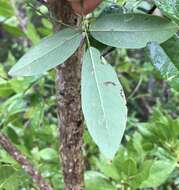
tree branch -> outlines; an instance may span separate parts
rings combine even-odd
[[[0,144],[14,159],[15,160],[20,164],[23,169],[27,172],[32,179],[38,186],[40,190],[53,190],[53,188],[45,181],[41,175],[32,165],[22,153],[18,150],[8,138],[8,137],[1,133],[0,134]]]

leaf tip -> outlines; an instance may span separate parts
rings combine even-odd
[[[112,162],[114,158],[117,151],[117,149],[115,152],[113,151],[114,152],[110,151],[111,152],[100,149],[101,152],[104,157],[105,159],[106,157],[106,159],[110,164]]]
[[[22,75],[24,74],[18,72],[18,70],[13,67],[12,67],[8,73],[8,75],[13,77],[16,76],[22,76],[22,77],[26,75]]]

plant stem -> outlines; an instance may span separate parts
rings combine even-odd
[[[76,29],[77,28],[75,28],[70,25],[64,23],[60,20],[53,18],[52,17],[47,15],[43,13],[38,9],[34,6],[33,5],[31,2],[30,4],[27,0],[26,4],[32,9],[45,18],[47,18],[49,20],[53,22],[56,22],[58,24],[64,25],[64,26]]]
[[[57,74],[56,85],[57,89],[58,111],[59,122],[60,142],[60,152],[62,169],[63,171],[65,190],[84,190],[84,160],[81,152],[83,144],[83,123],[81,107],[80,85],[81,77],[81,62],[83,50],[83,46],[77,50],[75,54],[70,58],[62,65],[57,68]],[[75,15],[66,0],[50,0],[49,3],[49,8],[55,19],[60,20],[64,23],[72,26],[76,27],[80,26],[81,22],[81,17]],[[61,27],[54,22],[54,27],[56,31]]]
[[[23,169],[27,172],[32,179],[38,186],[40,190],[53,190],[53,189],[44,179],[41,175],[32,165],[27,159],[13,144],[8,138],[8,137],[1,133],[0,134],[0,144],[14,159],[15,160],[20,164]]]

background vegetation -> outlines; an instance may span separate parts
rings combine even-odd
[[[126,94],[129,113],[127,128],[120,148],[114,160],[111,162],[103,157],[92,140],[87,130],[85,130],[84,137],[84,146],[83,153],[85,157],[85,163],[86,171],[85,178],[87,190],[147,189],[170,190],[175,190],[179,189],[179,119],[179,93],[170,87],[168,83],[163,80],[161,75],[154,68],[147,58],[145,49],[139,50],[129,50],[119,49],[106,53],[105,57],[110,60],[117,72]],[[49,15],[46,7],[37,1],[5,0],[0,0],[0,131],[8,136],[17,147],[21,151],[31,160],[35,167],[39,169],[44,177],[52,184],[55,190],[63,190],[63,184],[62,176],[59,169],[60,165],[58,157],[58,135],[56,111],[55,80],[55,71],[53,70],[41,76],[18,78],[12,78],[8,75],[8,71],[25,52],[33,45],[37,44],[42,38],[52,34],[52,25],[50,21],[54,19]],[[22,168],[9,156],[7,152],[0,148],[0,189],[5,190],[21,190],[38,189]],[[124,2],[128,10],[138,12],[149,11],[155,6],[153,1],[142,1],[132,0],[126,1],[118,0],[118,5],[123,5]],[[92,14],[97,15],[102,11],[120,10],[110,1],[106,1]],[[168,15],[176,20],[179,14],[179,4],[177,4],[177,13]],[[161,7],[164,13],[168,13],[165,8]],[[160,1],[157,1],[156,5],[160,5]]]

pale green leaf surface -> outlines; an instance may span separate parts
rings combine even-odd
[[[81,42],[82,38],[82,34],[79,32],[69,28],[61,31],[57,33],[50,37],[46,38],[24,55],[10,71],[9,73],[10,75],[23,76],[27,76],[38,75],[43,73],[55,67],[60,64],[64,63],[76,50],[79,46]]]
[[[142,188],[157,187],[159,186],[166,181],[170,174],[172,173],[176,166],[176,163],[174,161],[166,160],[158,160],[153,162],[150,169],[148,178],[142,182],[143,183],[139,186]]]
[[[119,147],[125,129],[127,117],[127,110],[125,96],[121,85],[115,72],[112,67],[108,64],[102,64],[100,57],[100,53],[97,49],[93,48],[89,48],[85,55],[82,70],[82,107],[86,123],[89,131],[94,140],[99,147],[101,151],[107,159],[112,159]]]
[[[161,46],[154,42],[152,42],[147,45],[147,46],[149,54],[151,61],[157,70],[160,72],[163,79],[167,80],[170,85],[177,90],[179,90],[179,72],[177,68],[170,59],[162,48]]]
[[[85,184],[86,188],[84,189],[89,190],[117,190],[107,179],[105,176],[98,172],[92,171],[88,171],[87,173],[86,171],[85,178]]]
[[[177,26],[168,20],[164,18],[157,16],[150,15],[144,14],[128,13],[130,14],[112,14],[103,16],[98,19],[90,26],[90,30],[93,37],[100,42],[114,47],[121,48],[141,48],[145,47],[147,43],[151,41],[155,41],[161,43],[167,40],[175,34],[177,30]]]

